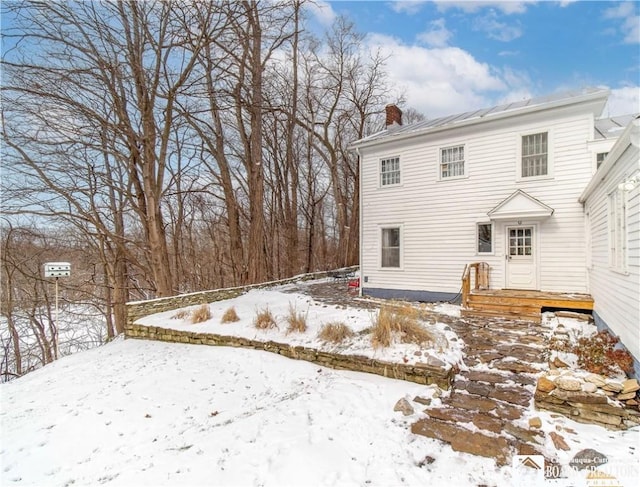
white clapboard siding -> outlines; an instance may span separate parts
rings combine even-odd
[[[593,155],[586,145],[593,136],[593,117],[587,108],[582,115],[557,109],[542,113],[516,116],[506,121],[486,123],[455,130],[450,130],[362,149],[362,215],[361,266],[366,288],[458,293],[463,270],[466,263],[485,261],[491,265],[490,284],[491,288],[503,288],[505,283],[505,226],[516,222],[494,222],[494,255],[476,255],[476,222],[490,222],[486,214],[519,188],[555,210],[549,219],[538,222],[540,259],[539,288],[546,291],[587,292],[585,232],[583,210],[578,198],[591,177]],[[521,134],[549,131],[553,146],[553,178],[534,181],[517,181],[518,154]],[[381,225],[402,225],[402,269],[380,269]],[[466,178],[439,181],[439,148],[465,144]],[[401,186],[379,187],[379,159],[400,156]]]
[[[606,177],[586,199],[586,208],[589,216],[591,256],[589,271],[590,292],[594,298],[594,311],[621,340],[635,357],[640,361],[640,183],[627,193],[628,261],[626,272],[622,272],[612,269],[609,265],[609,234],[608,195],[613,191],[631,175],[637,174],[640,169],[640,156],[638,148],[629,144],[611,168]]]

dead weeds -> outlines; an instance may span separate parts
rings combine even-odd
[[[201,323],[209,320],[212,316],[210,309],[208,304],[203,304],[197,308],[192,311],[191,314],[190,320],[192,324]]]
[[[355,334],[348,326],[341,322],[333,322],[323,325],[317,337],[326,342],[338,344],[343,342],[347,339],[355,335]]]
[[[289,310],[288,314],[286,318],[288,325],[287,333],[297,332],[304,333],[307,329],[307,313],[303,314],[304,313],[296,311],[295,305],[289,304]]]
[[[399,335],[399,338],[402,343],[411,343],[420,345],[433,342],[433,335],[420,324],[419,319],[420,311],[408,304],[400,305],[391,304],[382,306],[373,324],[371,341],[374,348],[389,347],[393,342],[394,336]]]
[[[233,306],[227,309],[226,309],[224,313],[221,318],[221,324],[236,322],[240,320],[240,319],[235,309]]]
[[[254,319],[253,324],[255,328],[264,330],[268,329],[277,328],[277,325],[274,317],[272,313],[267,306],[263,309],[258,311]]]

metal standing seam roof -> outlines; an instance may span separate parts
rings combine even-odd
[[[625,129],[639,114],[630,114],[628,115],[618,116],[607,118],[597,119],[595,122],[595,140],[601,139],[617,138]]]
[[[608,90],[597,88],[586,88],[576,91],[559,93],[535,98],[508,103],[496,106],[433,119],[429,119],[419,122],[404,126],[395,126],[390,129],[385,129],[354,142],[353,145],[357,145],[361,143],[383,139],[388,137],[400,135],[408,135],[412,133],[425,132],[437,128],[452,127],[462,122],[467,122],[510,112],[516,112],[520,110],[539,106],[542,108],[546,105],[551,105],[566,100],[567,102],[572,99],[584,96],[600,93],[608,93]],[[602,129],[606,132],[607,128],[604,125]]]

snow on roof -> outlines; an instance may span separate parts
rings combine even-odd
[[[575,91],[558,93],[535,98],[508,103],[496,106],[433,119],[429,119],[405,126],[396,126],[378,132],[354,142],[353,147],[364,143],[384,139],[391,136],[406,135],[428,132],[433,130],[451,127],[463,123],[468,124],[483,121],[499,115],[505,115],[511,113],[531,111],[536,108],[542,109],[577,102],[579,98],[586,97],[608,96],[609,90],[597,88],[585,88]]]

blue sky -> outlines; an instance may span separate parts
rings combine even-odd
[[[393,86],[405,93],[408,106],[418,109],[430,118],[494,104],[590,86],[606,87],[612,90],[612,97],[604,115],[612,115],[640,112],[640,3],[607,1],[474,2],[466,1],[323,1],[313,9],[316,20],[328,26],[337,14],[348,16],[367,37],[365,49],[380,48],[389,58],[387,64]]]

